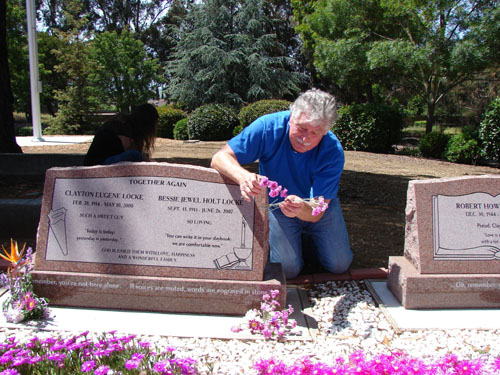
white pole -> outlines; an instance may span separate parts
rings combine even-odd
[[[33,141],[45,141],[42,137],[40,113],[40,103],[39,94],[41,91],[41,82],[39,81],[38,56],[36,34],[36,17],[34,0],[26,0],[27,21],[28,27],[28,36],[29,58],[30,73],[31,95],[32,120],[33,136]]]

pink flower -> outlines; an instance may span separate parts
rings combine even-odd
[[[134,353],[131,357],[132,361],[133,360],[141,361],[145,356],[145,354],[143,353]]]
[[[269,196],[273,198],[275,198],[279,195],[279,191],[277,190],[272,190],[269,192]]]
[[[37,301],[33,298],[28,299],[30,300],[25,300],[25,304],[28,311],[31,311],[37,307]]]
[[[272,337],[272,331],[268,328],[266,328],[262,330],[262,333],[265,338],[268,338]]]
[[[260,322],[256,320],[251,320],[247,323],[249,323],[249,327],[252,333],[254,333],[260,331],[262,328],[262,326]]]
[[[500,356],[498,357],[494,360],[494,364],[493,366],[495,370],[500,371]]]
[[[95,370],[94,374],[97,375],[104,375],[108,374],[109,370],[110,370],[109,366],[105,365],[101,365]]]
[[[259,185],[262,187],[268,186],[269,182],[269,179],[266,177],[264,177],[260,180]]]
[[[268,185],[268,187],[272,190],[276,190],[278,188],[279,184],[275,181],[270,181]]]
[[[134,360],[130,359],[125,362],[125,368],[128,370],[137,369],[139,367],[140,361],[136,360]]]
[[[288,311],[285,310],[282,312],[282,316],[283,324],[286,325],[288,324],[288,319],[289,315]]]
[[[140,340],[139,345],[144,348],[149,348],[151,347],[151,343],[142,341],[141,342]]]
[[[282,198],[286,198],[288,194],[287,193],[288,191],[285,187],[283,190],[282,188],[280,195]]]

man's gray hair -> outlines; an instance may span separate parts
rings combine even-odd
[[[301,94],[293,103],[290,107],[292,117],[293,116],[300,115],[300,113],[306,113],[309,121],[314,122],[321,122],[325,128],[329,129],[337,118],[336,98],[330,94],[318,89],[313,88]]]

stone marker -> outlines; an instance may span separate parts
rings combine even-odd
[[[405,253],[420,273],[500,273],[500,176],[488,175],[486,176],[474,176],[428,180],[410,181],[408,191],[406,213]]]
[[[154,311],[242,314],[251,306],[256,308],[263,293],[278,288],[284,304],[286,289],[280,265],[265,268],[269,252],[268,237],[267,196],[264,192],[252,202],[247,202],[241,198],[239,186],[212,169],[193,166],[159,163],[121,163],[111,166],[52,168],[47,171],[38,233],[35,266],[33,277],[36,293],[49,298],[53,305],[115,308]]]
[[[500,307],[500,175],[487,175],[427,180],[410,181],[407,195],[405,246],[404,257],[389,257],[388,287],[401,302],[405,308],[449,308]]]

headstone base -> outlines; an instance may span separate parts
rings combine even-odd
[[[283,272],[280,264],[270,264],[265,269],[263,281],[243,281],[204,279],[174,278],[124,275],[115,275],[53,271],[31,271],[35,293],[39,296],[49,298],[49,305],[58,306],[83,307],[157,312],[196,313],[219,315],[243,315],[250,309],[259,307],[262,300],[262,295],[274,290],[279,290],[278,302],[285,307],[286,295],[286,284]]]
[[[500,308],[500,274],[420,274],[408,259],[401,257],[389,257],[389,267],[387,287],[406,309],[430,309],[453,308]]]

